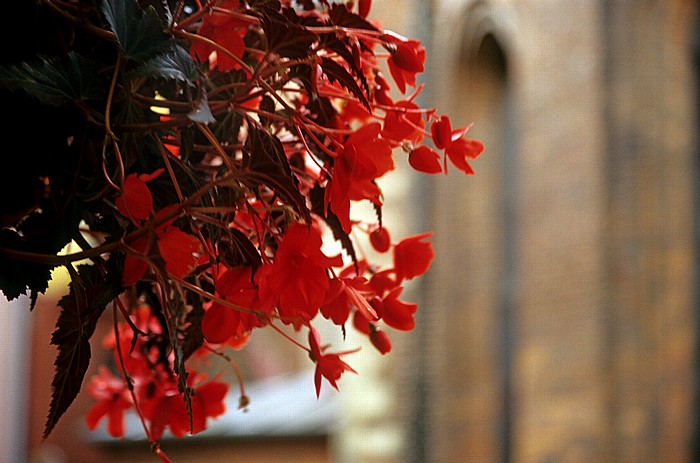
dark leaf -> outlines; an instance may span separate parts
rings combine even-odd
[[[362,29],[374,31],[378,31],[378,29],[360,16],[348,10],[346,5],[342,3],[336,3],[331,5],[329,13],[330,20],[334,25],[357,29]]]
[[[102,11],[115,35],[120,46],[126,56],[137,61],[144,61],[166,51],[170,47],[171,39],[163,30],[163,25],[157,13],[153,7],[142,9],[136,0],[103,0]]]
[[[229,267],[250,266],[254,269],[261,265],[261,257],[256,247],[243,232],[234,228],[230,228],[225,236],[221,237],[217,244],[218,255],[221,262]]]
[[[162,78],[175,80],[188,83],[192,87],[198,78],[198,74],[196,65],[187,51],[181,47],[176,45],[166,53],[154,57],[147,61],[133,72],[129,74],[129,78],[143,77]]]
[[[326,210],[324,206],[324,201],[325,189],[316,183],[310,193],[310,197],[312,205],[312,212],[318,216],[322,217],[331,230],[334,237],[341,245],[353,262],[356,267],[358,266],[357,255],[352,240],[348,234],[344,231],[339,219],[330,209]]]
[[[95,67],[91,62],[72,51],[66,58],[49,60],[45,59],[35,62],[12,66],[6,66],[0,67],[0,87],[12,90],[22,90],[46,105],[58,106],[80,100],[88,100],[99,99],[103,94]]]
[[[351,74],[344,67],[333,60],[328,58],[322,58],[321,67],[331,82],[338,82],[360,100],[365,107],[371,112],[372,110],[369,101]]]
[[[121,278],[115,264],[109,264],[108,274],[104,276],[96,266],[82,265],[78,267],[78,276],[70,285],[70,292],[59,301],[59,305],[62,309],[50,342],[58,347],[58,355],[55,361],[56,372],[52,384],[53,389],[49,412],[43,436],[48,437],[60,418],[72,403],[80,390],[84,376],[89,365],[91,355],[90,338],[94,332],[97,322],[108,303],[118,296],[121,291],[120,283]]]
[[[198,122],[206,124],[216,122],[216,120],[211,112],[208,102],[206,92],[200,90],[198,98],[193,102],[194,106],[192,110],[187,114],[187,117],[194,122]]]
[[[267,48],[269,52],[278,54],[280,56],[290,58],[301,58],[307,56],[311,53],[311,46],[319,40],[319,37],[314,33],[299,25],[292,22],[284,16],[273,12],[268,11],[262,16],[261,23],[267,42]]]
[[[5,296],[8,300],[12,300],[26,293],[28,289],[33,293],[44,293],[48,287],[48,283],[51,277],[52,265],[24,261],[10,258],[0,250],[0,287]],[[10,229],[0,229],[0,249],[4,249],[16,251],[29,251],[29,247],[16,232]]]
[[[297,186],[297,180],[292,173],[283,147],[280,140],[261,129],[250,126],[245,148],[248,157],[247,166],[250,171],[244,181],[251,185],[249,186],[264,185],[271,189],[296,212],[307,221],[310,217],[304,196],[300,192]]]

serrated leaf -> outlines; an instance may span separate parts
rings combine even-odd
[[[268,10],[262,17],[261,23],[267,42],[267,47],[269,52],[278,54],[280,56],[290,58],[301,58],[307,56],[311,53],[311,46],[319,40],[318,35],[299,25],[292,22],[284,16]]]
[[[113,264],[105,277],[96,266],[82,265],[78,267],[78,281],[71,281],[69,294],[65,296],[58,303],[62,309],[50,342],[58,347],[58,355],[55,361],[56,372],[52,382],[52,397],[43,437],[48,437],[60,418],[70,406],[80,390],[84,376],[88,368],[91,356],[90,339],[95,330],[96,325],[107,304],[117,297],[121,291],[120,283],[121,279],[117,273],[116,266]]]
[[[371,112],[373,111],[367,98],[353,77],[344,67],[333,60],[328,58],[322,58],[321,63],[321,67],[324,72],[331,82],[338,82],[351,93],[358,98],[365,107]]]
[[[43,104],[54,106],[58,106],[80,100],[90,100],[102,98],[103,90],[97,77],[96,67],[90,61],[74,52],[70,52],[64,59],[41,59],[35,62],[26,62],[19,65],[0,67],[0,87],[12,90],[22,90],[29,95],[36,98]]]
[[[253,187],[262,184],[270,188],[277,194],[302,217],[308,222],[310,217],[304,196],[299,191],[296,178],[291,171],[289,163],[280,140],[263,130],[250,126],[245,148],[248,158],[246,166],[249,170],[244,181]]]
[[[175,80],[188,83],[188,85],[193,86],[198,77],[197,67],[188,52],[179,46],[175,46],[172,50],[152,58],[139,67],[127,76],[130,78],[143,77],[162,78]]]
[[[323,219],[329,227],[334,237],[341,245],[353,262],[356,268],[358,264],[357,255],[352,240],[348,234],[344,231],[339,219],[330,209],[326,210],[324,203],[325,189],[316,183],[310,192],[310,196],[312,207],[312,212]]]
[[[136,0],[103,0],[102,11],[116,37],[121,48],[126,57],[139,61],[144,61],[166,51],[171,46],[171,38],[164,32],[160,18],[153,7],[142,9]]]

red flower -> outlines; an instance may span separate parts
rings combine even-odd
[[[156,235],[158,252],[165,263],[165,271],[181,279],[191,272],[196,266],[200,258],[201,245],[198,239],[193,235],[186,233],[171,225],[166,224],[159,227],[156,231]],[[149,267],[149,262],[145,259],[130,254],[126,254],[122,279],[122,286],[130,286],[141,279]],[[147,256],[149,252],[149,236],[142,236],[128,244],[134,251],[142,255]]]
[[[204,16],[197,34],[206,37],[219,44],[237,58],[241,59],[245,51],[245,45],[242,36],[247,29],[248,24],[234,17],[220,13],[211,13]],[[215,59],[210,62],[210,67],[216,67],[223,72],[240,67],[239,63],[227,54],[202,41],[194,41],[190,52],[193,57],[202,61],[209,59],[210,55],[215,52]],[[241,8],[239,0],[228,0],[221,3],[221,8],[232,10],[237,10]]]
[[[155,179],[165,170],[161,168],[156,170],[151,174],[142,174],[138,175],[133,173],[127,176],[122,187],[121,195],[116,199],[115,203],[119,212],[124,216],[138,222],[148,219],[153,209],[153,199],[146,182]]]
[[[409,280],[417,276],[424,274],[429,268],[434,256],[434,251],[431,243],[422,241],[426,238],[430,237],[433,233],[424,233],[403,238],[394,248],[394,270],[398,280]]]
[[[475,159],[483,152],[484,148],[483,143],[477,140],[464,138],[470,127],[463,128],[452,130],[450,120],[448,116],[443,115],[431,124],[431,132],[435,146],[440,149],[445,149],[444,171],[447,173],[447,158],[460,170],[469,175],[474,175],[474,170],[466,159]]]
[[[453,135],[452,144],[445,150],[446,156],[455,166],[457,168],[468,175],[473,175],[474,171],[470,164],[467,161],[467,159],[475,159],[484,151],[484,146],[482,142],[478,140],[464,138],[460,135],[456,136]],[[445,173],[447,170],[447,166],[445,162]]]
[[[316,362],[315,378],[314,376],[317,398],[320,394],[322,376],[337,390],[337,381],[346,370],[354,373],[358,373],[340,359],[340,357],[353,351],[327,354],[322,353],[328,346],[320,346],[320,336],[316,329],[310,326],[309,335],[308,334],[310,348],[309,355],[312,361]]]
[[[351,200],[358,201],[367,199],[381,206],[381,191],[374,181],[386,173],[394,169],[391,147],[390,143],[379,136],[380,130],[380,123],[372,123],[363,127],[348,137],[343,148],[335,158],[331,185],[326,190],[325,202],[338,217],[344,230],[349,233],[351,229],[349,214]]]
[[[390,72],[401,93],[405,93],[407,85],[415,88],[416,82],[416,74],[424,71],[424,65],[426,57],[426,50],[418,40],[408,39],[392,32],[387,32],[381,37],[388,42],[391,55],[387,61]]]
[[[368,16],[371,6],[371,0],[359,0],[358,5],[358,13],[362,18],[366,18]]]
[[[372,246],[377,252],[383,253],[389,250],[391,245],[391,241],[390,234],[386,227],[381,226],[376,228],[369,233],[369,239]]]
[[[151,388],[158,394],[149,400],[141,399],[143,415],[151,422],[151,433],[154,440],[159,440],[167,427],[175,437],[182,437],[188,433],[195,434],[205,429],[208,418],[215,418],[225,413],[225,398],[228,391],[228,385],[214,380],[193,388],[191,396],[191,428],[190,424],[190,417],[183,396],[178,392],[176,379],[163,375],[155,388]],[[192,385],[200,376],[191,371],[188,380],[188,384]]]
[[[329,288],[328,268],[342,266],[342,257],[329,258],[321,251],[322,237],[317,228],[294,222],[286,231],[277,250],[273,264],[264,264],[258,271],[257,279],[262,298],[277,306],[278,312],[285,323],[291,323],[296,327],[309,322],[317,313],[320,307],[326,300],[326,294]]]
[[[238,310],[215,301],[206,311],[202,320],[202,333],[210,343],[223,343],[232,338],[236,340],[246,341],[253,328],[264,326],[263,322],[253,310],[262,310],[262,305],[259,300],[257,288],[253,284],[251,266],[225,270],[216,281],[216,295],[237,306],[252,310],[248,311]]]
[[[381,319],[389,326],[398,330],[405,331],[411,331],[415,326],[414,315],[417,309],[417,304],[400,301],[398,298],[401,294],[403,287],[398,286],[388,293],[382,302]]]
[[[133,406],[130,394],[124,380],[115,376],[108,371],[104,366],[100,366],[98,374],[92,377],[87,389],[90,396],[98,401],[91,407],[86,416],[86,424],[91,431],[95,429],[101,420],[106,416],[107,418],[107,431],[113,437],[122,437],[124,434],[124,412]]]
[[[375,328],[370,330],[369,334],[369,338],[374,347],[383,355],[391,351],[391,342],[386,332],[380,330]]]
[[[382,136],[399,143],[404,140],[409,140],[414,143],[419,143],[423,138],[422,129],[426,126],[419,107],[411,101],[400,101],[393,105],[396,110],[387,110],[382,132]]]
[[[434,174],[442,172],[442,167],[440,163],[440,155],[430,148],[424,145],[420,145],[409,153],[408,161],[411,166],[418,171],[430,174]]]

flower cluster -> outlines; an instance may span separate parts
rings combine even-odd
[[[123,413],[131,408],[138,413],[153,444],[167,427],[176,436],[204,429],[207,418],[221,415],[227,387],[217,380],[206,381],[188,367],[193,356],[224,353],[225,348],[242,349],[258,329],[272,329],[284,336],[286,329],[308,332],[308,345],[295,342],[316,366],[315,387],[318,395],[324,378],[335,389],[343,372],[354,370],[340,357],[352,351],[333,352],[321,341],[317,323],[326,322],[361,332],[382,355],[391,351],[390,330],[412,331],[417,305],[402,299],[406,282],[427,272],[434,256],[429,232],[394,240],[382,219],[381,177],[396,169],[396,156],[407,156],[408,165],[425,174],[447,173],[447,161],[466,174],[474,173],[469,162],[484,150],[481,142],[466,137],[468,127],[453,129],[449,118],[415,102],[422,88],[416,77],[425,69],[426,51],[419,41],[401,36],[368,19],[372,1],[232,0],[141,2],[134,0],[102,0],[96,9],[73,1],[45,0],[43,7],[71,26],[70,50],[62,50],[55,59],[3,69],[9,83],[30,80],[39,84],[12,88],[51,104],[78,109],[69,113],[76,118],[65,137],[75,165],[48,171],[40,178],[48,200],[34,208],[43,219],[18,221],[15,232],[0,235],[0,264],[31,260],[12,281],[22,290],[41,292],[46,265],[67,265],[72,277],[70,292],[60,303],[63,310],[52,341],[60,348],[47,434],[75,397],[87,367],[82,353],[100,315],[111,303],[116,335],[107,344],[115,353],[116,371],[103,370],[89,383],[88,392],[97,402],[86,418],[92,429],[106,416],[111,435],[123,435]],[[55,222],[62,238],[78,240],[84,250],[70,255],[41,254],[46,248],[30,227]],[[376,265],[357,243],[364,238],[391,262],[386,268]],[[369,204],[376,213],[373,220],[357,219],[352,210],[359,201]],[[330,256],[324,245],[330,240],[340,244],[340,251]],[[86,259],[91,263],[74,267],[72,263]]]

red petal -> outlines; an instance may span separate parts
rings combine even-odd
[[[394,248],[394,269],[399,280],[410,279],[423,274],[428,270],[434,257],[434,251],[431,243],[422,241],[424,239],[431,236],[431,232],[408,237],[400,241]]]
[[[245,44],[242,38],[237,32],[225,29],[222,29],[222,33],[216,34],[216,41],[232,54],[238,58],[242,58],[245,50]],[[240,67],[238,62],[227,54],[220,50],[217,50],[217,66],[220,71],[225,72],[232,69],[236,69]]]
[[[376,329],[370,332],[369,337],[371,342],[378,351],[383,355],[391,351],[391,342],[386,332]]]
[[[234,335],[236,331],[238,320],[236,315],[233,309],[219,304],[215,303],[205,312],[202,321],[202,333],[208,341],[215,344],[224,342]]]
[[[388,251],[391,245],[391,241],[389,231],[384,227],[379,227],[369,233],[369,239],[372,246],[375,250],[381,253]]]
[[[396,51],[391,55],[396,66],[411,73],[424,72],[424,67],[417,53],[416,48],[411,46],[412,43],[406,43],[400,42],[396,44]]]
[[[431,125],[431,132],[435,146],[439,149],[443,149],[450,145],[452,140],[452,129],[450,120],[448,116],[443,115]]]
[[[408,303],[398,300],[398,296],[402,293],[402,287],[397,287],[389,293],[383,301],[383,307],[382,320],[389,326],[398,330],[405,331],[411,331],[415,326],[414,315],[417,309],[417,304]]]
[[[122,215],[138,220],[146,220],[149,216],[153,208],[153,200],[149,189],[144,181],[139,178],[136,174],[131,174],[125,178],[121,196],[117,197],[116,204],[117,208]]]
[[[161,255],[166,263],[166,270],[177,277],[182,278],[192,271],[196,265],[199,257],[198,253],[201,249],[199,240],[194,236],[184,232],[173,226],[169,226],[159,237],[158,245]]]
[[[367,18],[368,15],[371,7],[371,0],[359,0],[358,8],[359,10],[358,14],[363,18]]]
[[[408,159],[411,166],[418,171],[430,174],[435,174],[442,171],[439,154],[430,148],[422,144],[410,152]]]

